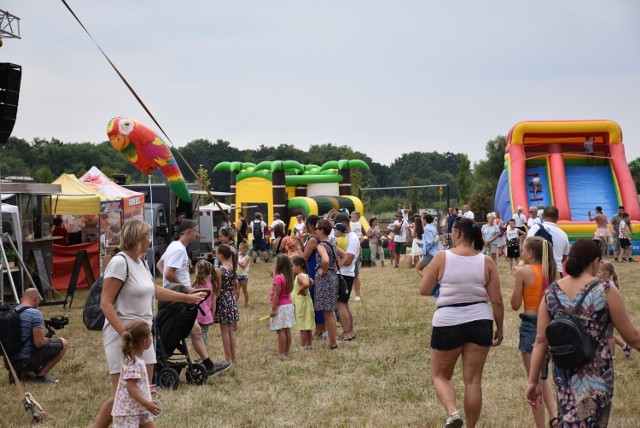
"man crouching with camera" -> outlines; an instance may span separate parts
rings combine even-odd
[[[16,308],[17,312],[26,305],[27,309],[20,311],[22,349],[11,358],[16,370],[22,374],[22,378],[32,380],[36,383],[58,383],[57,379],[47,376],[49,372],[64,356],[68,347],[68,342],[62,338],[50,338],[51,334],[44,335],[44,323],[41,311],[36,309],[42,299],[36,287],[24,290],[20,303]]]

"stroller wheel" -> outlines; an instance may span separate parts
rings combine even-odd
[[[158,376],[157,380],[158,384],[161,388],[170,389],[176,389],[179,385],[179,376],[178,372],[174,369],[170,367],[166,367],[159,370],[157,377]]]
[[[188,384],[202,385],[205,383],[208,377],[208,373],[206,368],[203,364],[199,363],[195,363],[190,366],[192,367],[187,367],[185,374]]]

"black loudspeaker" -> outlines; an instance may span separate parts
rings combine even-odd
[[[0,144],[5,144],[12,132],[16,120],[22,69],[20,65],[8,63],[0,63]]]

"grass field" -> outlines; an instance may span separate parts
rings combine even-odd
[[[341,345],[337,351],[325,350],[317,340],[312,351],[294,352],[286,359],[276,358],[276,333],[268,331],[268,323],[257,320],[267,314],[270,282],[267,272],[271,265],[258,264],[251,267],[250,287],[252,300],[249,309],[240,308],[241,319],[237,336],[239,364],[224,375],[210,379],[205,386],[191,386],[183,382],[175,391],[163,390],[160,396],[165,413],[156,420],[159,427],[256,426],[397,426],[442,427],[446,414],[436,396],[430,379],[429,352],[430,321],[434,310],[434,299],[418,295],[418,277],[412,269],[362,268],[363,301],[351,303],[355,318],[357,343]],[[85,292],[78,292],[72,308],[66,311],[72,322],[58,333],[71,342],[67,357],[50,374],[61,379],[58,385],[25,384],[27,388],[56,419],[45,425],[60,427],[89,426],[110,390],[100,333],[87,331],[80,320]],[[526,382],[520,354],[517,349],[519,319],[508,303],[514,280],[507,263],[502,259],[499,264],[502,292],[505,303],[505,339],[501,346],[491,350],[484,373],[483,390],[484,404],[479,426],[491,427],[534,426],[530,411],[523,398]],[[627,360],[619,350],[616,362],[615,395],[610,427],[637,427],[640,391],[640,355],[636,352]],[[16,387],[8,384],[6,372],[0,380],[0,427],[27,426],[28,420],[20,404]],[[640,298],[638,264],[616,264],[625,301],[635,324],[640,326]],[[216,361],[223,359],[219,330],[212,327],[209,346],[211,357]],[[62,315],[61,307],[44,307],[44,317]],[[461,393],[461,378],[459,367],[453,379]],[[293,348],[297,347],[298,337],[295,331]],[[463,408],[459,393],[459,409]]]

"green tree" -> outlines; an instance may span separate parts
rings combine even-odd
[[[473,179],[471,169],[471,164],[469,159],[466,154],[461,154],[458,165],[458,171],[456,177],[457,194],[460,202],[468,201],[469,195],[471,194],[473,185]]]
[[[34,175],[35,175],[35,180],[39,183],[52,183],[55,179],[49,167],[45,165],[46,166],[41,166],[37,168]]]
[[[496,186],[488,180],[483,180],[483,181],[475,183],[473,192],[468,199],[468,203],[474,212],[476,221],[481,222],[486,219],[486,215],[493,210]]]
[[[494,139],[487,142],[485,147],[486,155],[486,159],[477,162],[474,168],[475,182],[483,181],[487,181],[494,184],[495,187],[504,168],[504,159],[506,142],[506,138],[503,136],[499,136]]]
[[[205,189],[209,189],[211,184],[211,179],[210,181],[208,170],[202,167],[195,171],[201,183],[201,186],[204,185]],[[200,206],[205,205],[211,202],[209,195],[203,195],[200,199]]]
[[[408,192],[408,196],[409,204],[414,212],[418,212],[419,209],[418,190],[417,188],[411,188]],[[419,184],[417,177],[413,175],[410,180],[409,185],[412,186],[418,186]]]

